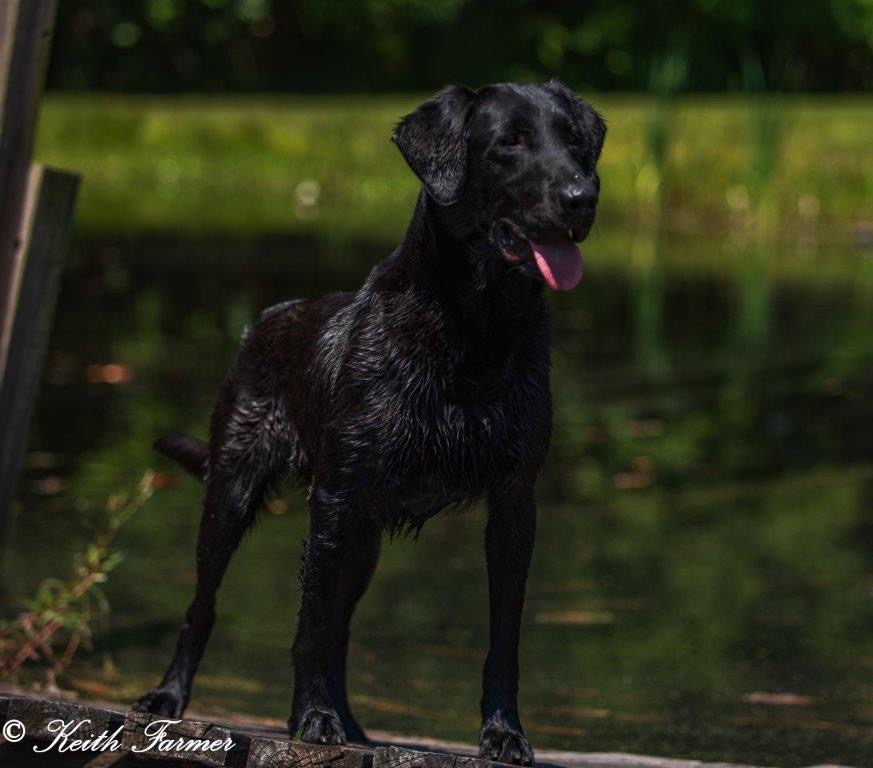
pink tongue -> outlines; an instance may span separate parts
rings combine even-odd
[[[578,246],[568,238],[562,238],[548,243],[542,243],[530,241],[538,268],[546,282],[552,289],[565,291],[574,288],[581,279],[583,271],[581,255]]]

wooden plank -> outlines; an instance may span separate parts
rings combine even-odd
[[[245,768],[372,768],[373,762],[371,754],[366,750],[332,746],[319,746],[283,740],[256,738],[251,741]]]
[[[75,737],[82,739],[94,739],[104,732],[111,734],[119,732],[119,744],[125,723],[124,715],[118,712],[77,703],[35,698],[15,697],[9,701],[5,720],[14,719],[24,723],[28,736],[37,740],[51,743],[58,735],[58,722],[83,724],[75,731]]]
[[[25,741],[17,744],[7,744],[0,746],[0,766],[11,768],[203,768],[200,764],[192,761],[172,762],[142,758],[133,755],[112,753],[105,753],[95,756],[85,753],[55,753],[37,754],[33,752],[33,742]]]
[[[19,3],[3,1],[0,5],[0,110],[4,101],[8,83],[8,76],[11,60],[14,37],[10,32],[15,26],[17,22]]]
[[[173,721],[146,713],[128,712],[125,720],[124,747],[140,756],[158,758],[166,760],[194,760],[200,764],[214,768],[245,768],[250,739],[246,736],[217,725],[190,720]],[[201,748],[194,746],[201,743],[205,745]],[[205,747],[207,742],[216,746]]]
[[[264,723],[242,722],[241,717],[226,725],[184,720],[175,725],[171,733],[188,738],[219,738],[229,735],[236,745],[223,762],[217,761],[212,753],[150,751],[141,755],[131,752],[134,745],[144,746],[147,725],[161,719],[145,713],[122,712],[117,706],[98,702],[57,701],[36,696],[1,692],[19,690],[6,685],[0,689],[0,724],[12,718],[20,719],[27,727],[27,739],[17,744],[0,744],[0,765],[30,766],[38,765],[50,768],[119,768],[123,766],[184,768],[221,765],[225,768],[504,768],[503,764],[481,760],[471,754],[472,746],[381,734],[378,738],[390,738],[405,745],[380,743],[372,747],[352,746],[344,747],[312,745],[292,742],[282,733],[273,738]],[[96,735],[102,728],[115,730],[120,722],[124,722],[123,751],[114,752],[113,756],[69,755],[66,760],[54,753],[44,753],[41,760],[32,761],[34,743],[46,744],[52,735],[46,725],[51,718],[77,721],[90,718],[96,724],[89,732]],[[585,753],[538,749],[538,768],[715,768],[744,768],[736,765],[619,753]],[[410,748],[413,742],[427,744],[424,749]],[[461,748],[468,754],[456,754]]]
[[[473,757],[434,752],[424,752],[393,746],[387,747],[378,747],[374,750],[373,763],[373,768],[500,768],[501,764]]]
[[[57,737],[57,721],[68,723],[86,723],[74,733],[76,738],[94,739],[104,732],[112,736],[120,729],[120,748],[112,750],[115,762],[92,751],[87,761],[74,762],[78,766],[97,760],[92,768],[102,768],[102,762],[113,766],[126,755],[137,760],[140,766],[159,760],[165,765],[194,764],[211,768],[372,768],[372,752],[363,748],[314,745],[292,742],[285,736],[273,738],[246,731],[243,727],[218,725],[194,720],[171,721],[146,713],[126,712],[96,704],[19,695],[2,695],[0,699],[0,723],[15,718],[24,724],[28,741],[34,740],[43,748]],[[230,750],[214,747],[210,749],[177,747],[175,742],[180,739],[185,742],[206,740],[217,746],[228,739],[232,746]],[[161,729],[163,743],[156,742],[157,729]]]
[[[11,501],[24,452],[27,433],[51,325],[71,228],[72,215],[79,182],[78,176],[37,165],[33,167],[29,178],[27,200],[21,232],[22,250],[12,275],[10,313],[3,323],[8,329],[4,344],[5,366],[0,383],[0,543],[4,538]]]
[[[0,33],[0,198],[3,202],[0,208],[0,324],[7,317],[16,255],[20,248],[19,234],[33,144],[33,138],[50,46],[57,0],[3,0]],[[0,358],[0,373],[4,370]]]

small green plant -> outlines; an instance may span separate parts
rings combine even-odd
[[[7,680],[15,678],[22,668],[30,664],[44,668],[47,687],[54,687],[58,675],[69,666],[80,648],[89,646],[95,621],[108,613],[108,603],[102,589],[110,573],[121,562],[122,554],[111,547],[119,531],[153,494],[155,473],[147,471],[134,491],[113,494],[107,501],[108,520],[105,529],[96,535],[83,551],[74,556],[72,576],[66,580],[48,579],[41,584],[34,598],[27,603],[25,610],[13,618],[0,621],[0,677]]]

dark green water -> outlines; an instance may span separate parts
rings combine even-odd
[[[598,751],[614,750],[789,766],[828,762],[873,766],[873,253],[846,245],[788,241],[763,248],[745,242],[608,233],[597,234],[587,248],[587,276],[576,292],[555,297],[555,443],[538,487],[540,526],[521,643],[523,718],[533,746]],[[152,439],[172,428],[204,435],[210,404],[243,325],[270,302],[354,286],[388,249],[338,244],[327,247],[267,238],[254,242],[159,238],[78,240],[66,278],[37,409],[4,580],[13,605],[46,577],[68,575],[71,558],[101,519],[105,496],[135,483],[148,466],[174,474],[119,537],[125,558],[106,587],[113,613],[96,637],[96,652],[82,656],[61,684],[129,700],[162,673],[192,588],[194,540],[201,488],[150,453]],[[379,570],[354,622],[350,685],[352,698],[364,726],[469,741],[476,739],[480,670],[487,630],[481,511],[437,517],[415,543],[399,541],[385,548]],[[288,489],[285,512],[275,504],[233,562],[220,598],[218,623],[194,690],[193,707],[287,717],[290,698],[290,645],[298,602],[297,572],[306,519],[301,491]]]

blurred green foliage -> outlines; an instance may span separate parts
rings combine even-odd
[[[52,96],[47,99],[40,118],[37,159],[80,171],[85,179],[77,212],[79,227],[86,231],[213,231],[248,233],[286,231],[336,238],[385,242],[397,240],[409,218],[419,184],[389,140],[393,124],[422,97],[236,97],[217,99],[204,97]],[[638,225],[641,215],[655,210],[667,225],[687,228],[726,227],[731,221],[750,214],[765,182],[774,216],[782,223],[815,228],[821,225],[845,225],[868,216],[873,206],[873,153],[870,148],[873,101],[856,97],[637,97],[609,95],[592,98],[611,126],[599,167],[603,182],[599,220]],[[778,146],[769,119],[778,115]]]
[[[51,87],[76,90],[93,88],[132,91],[226,91],[363,92],[429,89],[453,80],[474,85],[508,79],[525,80],[559,76],[586,89],[646,89],[652,64],[677,48],[685,51],[690,63],[687,87],[693,90],[739,89],[742,58],[752,54],[761,61],[769,90],[859,90],[873,86],[873,2],[866,0],[668,0],[656,3],[633,0],[355,0],[64,0],[60,4],[50,77]]]

